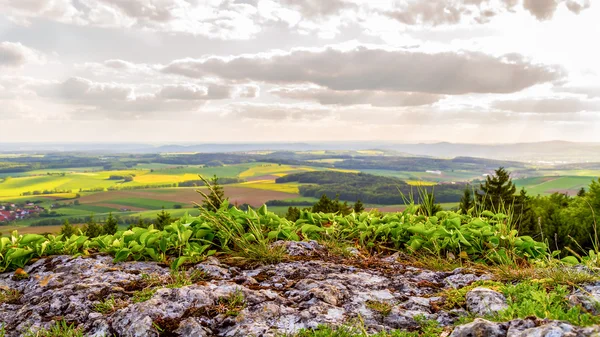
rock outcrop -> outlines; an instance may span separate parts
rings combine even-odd
[[[0,288],[19,290],[21,295],[18,300],[0,304],[0,324],[4,324],[8,337],[22,336],[26,331],[49,327],[55,321],[64,320],[81,328],[87,336],[159,336],[159,329],[164,335],[197,336],[274,336],[320,325],[340,325],[360,315],[367,329],[372,332],[394,329],[414,330],[422,318],[436,321],[450,332],[455,321],[468,313],[463,310],[442,310],[437,295],[445,288],[465,286],[477,280],[489,279],[488,275],[479,275],[460,269],[450,272],[437,272],[407,266],[392,259],[363,261],[359,260],[329,261],[318,257],[323,248],[311,243],[287,247],[296,257],[281,263],[250,268],[229,265],[213,257],[188,269],[185,279],[194,281],[180,284],[173,278],[168,267],[151,262],[135,262],[113,263],[112,257],[99,255],[87,257],[58,256],[41,259],[26,267],[29,279],[15,279],[12,273],[0,274]],[[556,336],[545,331],[562,331],[562,336],[584,336],[592,332],[556,322],[495,323],[477,319],[472,323],[455,328],[451,336],[522,336],[528,330],[527,335]],[[476,288],[468,296],[469,310],[481,314],[502,308],[501,295]],[[389,304],[389,312],[375,310],[369,303]],[[108,300],[113,304],[112,310],[101,310],[100,305]]]

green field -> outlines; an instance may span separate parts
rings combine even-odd
[[[154,209],[158,210],[162,208],[172,208],[174,204],[179,204],[176,202],[170,202],[162,200],[151,199],[141,198],[124,198],[122,199],[117,199],[111,200],[111,204],[112,203],[120,205],[153,210]]]
[[[519,179],[514,180],[515,185],[519,188],[524,187],[529,195],[546,195],[554,193],[554,192],[565,193],[572,195],[576,194],[582,187],[587,189],[592,180],[597,179],[597,177],[587,176],[556,176],[552,177],[538,177]]]
[[[269,200],[285,200],[289,202],[316,202],[317,198],[307,198],[299,196],[299,183],[276,184],[275,180],[279,177],[294,173],[329,170],[348,172],[356,171],[313,166],[310,162],[333,164],[341,160],[329,157],[349,152],[339,151],[312,151],[311,156],[322,156],[322,159],[312,159],[301,165],[287,165],[259,161],[216,167],[205,167],[201,165],[176,165],[156,163],[135,164],[132,169],[106,170],[99,166],[57,169],[38,170],[0,175],[0,201],[7,202],[41,201],[40,206],[60,214],[55,219],[78,218],[88,216],[93,212],[100,220],[112,212],[117,217],[141,216],[145,218],[154,218],[163,207],[176,218],[187,212],[198,212],[193,206],[193,202],[199,202],[202,198],[193,187],[171,187],[180,182],[199,179],[198,175],[238,178],[246,181],[225,186],[226,194],[234,205],[250,204],[255,207]],[[550,168],[534,169],[514,169],[516,177],[534,174],[543,175],[513,180],[518,188],[524,187],[530,195],[545,195],[557,192],[575,194],[582,186],[587,188],[592,179],[597,179],[600,170],[569,170],[561,171]],[[489,170],[483,168],[471,170],[447,170],[438,174],[421,171],[362,170],[367,173],[398,178],[414,185],[422,183],[435,184],[481,180]],[[368,208],[375,208],[386,212],[403,209],[403,205],[364,205]],[[23,192],[44,191],[72,191],[67,193],[22,196]],[[133,175],[133,181],[113,180],[108,178],[113,175],[124,176]],[[270,206],[278,215],[287,212],[288,206]],[[43,218],[20,221],[16,225],[27,226]],[[382,155],[383,151],[362,151],[361,155]],[[74,201],[76,194],[80,194],[79,205],[68,205]],[[448,203],[441,206],[446,209],[456,207],[457,203]],[[51,208],[55,203],[66,204],[67,207]],[[124,163],[131,165],[135,159],[126,159]],[[105,189],[101,192],[88,192],[84,190]],[[173,209],[174,205],[182,205],[183,209]],[[122,208],[132,210],[123,212]]]

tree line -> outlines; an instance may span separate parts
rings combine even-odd
[[[416,188],[397,178],[379,176],[363,173],[351,173],[331,171],[318,171],[292,174],[276,179],[276,183],[296,182],[306,184],[298,187],[301,196],[318,198],[324,195],[331,199],[338,197],[342,200],[352,201],[361,200],[365,203],[391,205],[405,203],[406,196],[413,195],[416,203],[422,202]],[[441,184],[434,187],[420,187],[430,193],[435,192],[435,197],[438,202],[458,202],[462,195],[465,184]]]

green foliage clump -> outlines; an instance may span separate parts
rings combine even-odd
[[[509,284],[503,286],[502,293],[506,296],[507,300],[508,308],[500,312],[496,318],[499,321],[507,321],[516,318],[525,318],[531,316],[566,321],[578,326],[586,326],[600,323],[600,317],[588,313],[578,306],[571,306],[568,301],[568,295],[571,293],[568,287],[561,285],[552,288],[548,288],[543,282],[529,281],[525,281],[515,285]]]
[[[366,330],[364,324],[360,318],[358,322],[350,322],[349,324],[338,327],[334,327],[322,325],[317,327],[316,329],[303,329],[292,335],[287,335],[291,337],[439,337],[444,331],[435,320],[428,320],[424,317],[419,315],[414,317],[415,322],[419,325],[419,329],[416,331],[394,330],[388,332],[384,331],[370,335]]]
[[[453,212],[441,211],[434,216],[416,215],[418,206],[410,205],[402,212],[382,215],[370,212],[352,213],[347,215],[316,213],[302,210],[298,220],[293,222],[268,211],[266,206],[253,210],[243,211],[231,206],[225,201],[217,212],[203,212],[197,217],[185,216],[159,230],[152,225],[147,228],[134,227],[130,230],[118,231],[113,235],[104,235],[94,238],[74,235],[67,240],[51,235],[47,237],[34,234],[19,235],[15,233],[10,237],[0,238],[0,271],[22,267],[32,258],[47,255],[85,253],[90,249],[114,255],[116,262],[130,260],[149,260],[170,264],[174,270],[187,263],[198,262],[219,250],[244,258],[250,262],[273,263],[280,261],[285,255],[282,247],[271,244],[278,240],[293,240],[312,239],[322,241],[335,240],[368,250],[393,249],[397,250],[406,249],[413,252],[423,252],[440,256],[450,253],[476,261],[499,263],[513,263],[516,258],[534,259],[548,256],[546,245],[527,236],[518,236],[517,231],[507,226],[504,213],[483,212],[480,216],[461,215]]]

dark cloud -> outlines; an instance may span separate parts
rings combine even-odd
[[[554,66],[547,66],[532,64],[522,59],[510,62],[478,52],[449,52],[432,54],[406,51],[390,51],[360,47],[349,51],[340,51],[329,48],[321,51],[298,51],[267,57],[257,57],[243,56],[227,59],[217,58],[176,60],[162,69],[166,73],[177,74],[194,78],[217,76],[231,80],[249,80],[276,83],[312,83],[334,90],[368,90],[423,92],[439,94],[494,93],[512,93],[537,84],[550,82],[563,77],[562,70]]]
[[[574,113],[587,111],[592,112],[600,112],[600,101],[588,101],[575,98],[543,98],[539,99],[529,99],[513,100],[497,101],[492,104],[492,108],[507,111],[521,113],[548,113],[552,114],[569,113]]]
[[[415,106],[432,104],[438,101],[444,97],[443,95],[430,94],[424,93],[396,92],[355,90],[349,91],[337,91],[320,88],[321,89],[276,89],[269,92],[283,98],[311,101],[315,101],[325,105],[349,105],[366,104],[378,107],[405,106]]]

